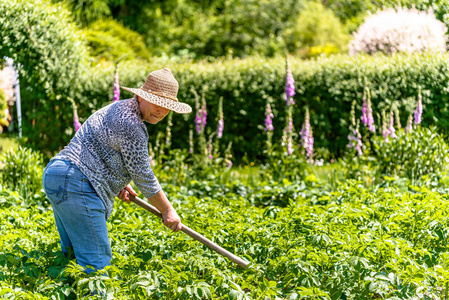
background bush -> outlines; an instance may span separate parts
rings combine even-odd
[[[68,104],[68,98],[80,98],[78,92],[82,84],[79,79],[87,64],[87,54],[78,30],[70,21],[69,14],[62,5],[50,5],[47,1],[35,0],[28,1],[12,0],[0,0],[0,31],[2,35],[2,43],[0,43],[0,58],[6,56],[12,58],[19,70],[22,103],[23,135],[28,137],[31,145],[40,149],[57,149],[67,142],[67,135],[64,131],[72,121],[72,110]]]
[[[327,55],[342,52],[346,52],[350,37],[339,20],[332,11],[328,9],[319,2],[308,2],[304,9],[300,12],[292,26],[285,30],[284,37],[288,49],[290,53],[298,53],[304,57],[310,57],[317,56],[323,53]]]
[[[354,39],[351,43],[350,48],[350,53],[356,54],[362,52],[371,54],[378,52],[389,54],[399,52],[404,52],[441,51],[445,52],[447,40],[446,34],[447,28],[441,21],[437,20],[432,12],[425,12],[414,9],[388,9],[380,11],[373,15],[369,15],[354,35]]]
[[[141,35],[124,26],[120,23],[112,19],[108,20],[100,20],[95,22],[88,27],[85,32],[89,53],[92,57],[105,60],[116,61],[121,58],[130,60],[138,58],[145,60],[150,60],[150,52],[148,51]]]

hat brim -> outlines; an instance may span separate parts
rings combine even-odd
[[[192,109],[187,103],[177,102],[171,99],[160,96],[143,90],[139,88],[134,88],[120,87],[135,94],[149,102],[154,104],[168,109],[173,111],[177,113],[186,114],[192,112]]]

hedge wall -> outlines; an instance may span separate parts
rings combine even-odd
[[[424,111],[423,120],[424,125],[436,124],[444,133],[449,131],[448,55],[444,54],[426,54],[422,55],[398,55],[390,57],[380,56],[373,57],[363,56],[352,57],[346,56],[337,56],[309,61],[291,59],[290,64],[296,83],[294,123],[295,129],[299,134],[304,118],[305,105],[309,106],[316,147],[326,148],[335,155],[341,155],[346,148],[347,142],[349,113],[352,101],[356,99],[359,116],[362,102],[364,83],[370,88],[376,125],[380,129],[378,116],[383,108],[390,109],[393,105],[399,108],[403,126],[410,114],[414,111],[419,89],[422,90]],[[209,112],[207,128],[211,131],[217,129],[218,100],[223,97],[225,125],[223,145],[232,140],[234,153],[238,157],[242,157],[246,152],[250,159],[261,158],[266,136],[263,131],[265,104],[267,100],[272,101],[275,115],[273,122],[275,129],[274,141],[280,142],[285,122],[285,103],[284,99],[285,71],[285,62],[283,58],[275,59],[251,58],[241,60],[221,61],[213,63],[184,64],[164,63],[145,65],[134,63],[122,64],[119,68],[122,85],[136,87],[141,85],[149,71],[165,67],[170,67],[180,83],[179,98],[195,107],[192,88],[200,94],[204,90]],[[88,75],[86,89],[83,94],[96,109],[112,99],[113,66],[98,69]],[[172,130],[176,147],[188,147],[188,130],[194,127],[194,113],[187,117],[175,115],[173,119],[174,126]],[[122,96],[126,98],[132,95],[122,91]],[[82,116],[87,117],[90,111],[85,111]],[[165,123],[157,127],[164,129]]]

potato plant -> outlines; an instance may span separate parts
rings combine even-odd
[[[185,189],[168,185],[164,187],[181,216],[185,224],[232,252],[250,261],[250,266],[244,270],[182,233],[174,233],[164,227],[159,220],[135,205],[117,202],[115,210],[108,223],[113,254],[112,266],[86,276],[71,253],[66,257],[60,250],[58,237],[50,207],[38,206],[29,201],[27,206],[17,205],[25,201],[19,194],[3,188],[0,193],[0,278],[0,297],[7,299],[96,299],[99,295],[92,295],[93,290],[104,293],[108,299],[374,299],[444,299],[448,291],[449,277],[448,248],[449,224],[447,195],[433,183],[434,192],[424,185],[403,190],[392,185],[368,190],[358,181],[346,181],[335,192],[325,192],[323,188],[300,193],[285,206],[256,207],[242,196],[231,192],[198,198]],[[206,183],[196,187],[206,189]]]

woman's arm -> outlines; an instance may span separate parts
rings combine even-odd
[[[161,189],[158,193],[148,199],[152,205],[153,205],[161,212],[163,224],[167,227],[176,232],[182,229],[181,221],[176,211],[172,206]],[[130,185],[124,188],[117,197],[129,204],[130,200],[128,196],[128,192],[137,197],[137,193],[132,189]]]
[[[161,212],[163,224],[167,227],[176,232],[182,229],[181,221],[176,211],[172,206],[161,189],[157,194],[152,197],[148,198],[151,204],[152,204]]]

